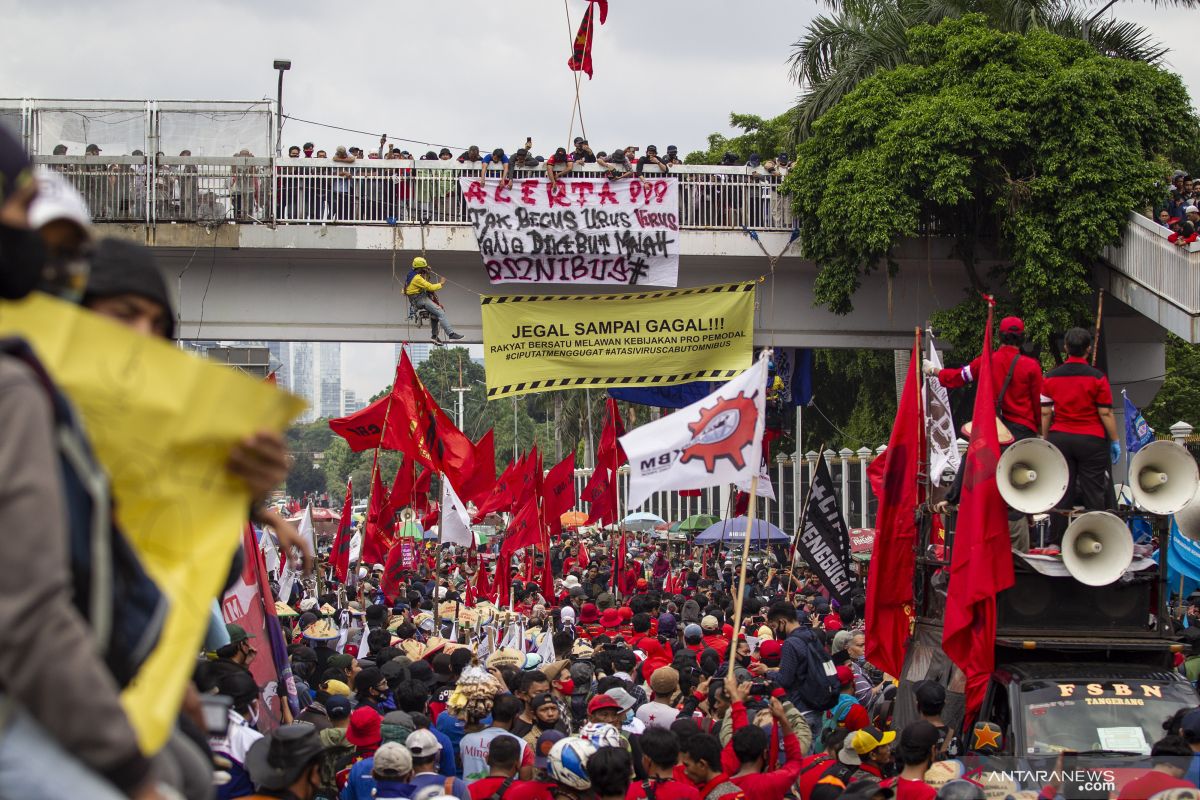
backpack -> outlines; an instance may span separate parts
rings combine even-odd
[[[59,391],[26,341],[11,338],[0,340],[0,352],[23,362],[33,371],[46,393],[53,412],[69,538],[69,555],[74,605],[88,623],[97,647],[119,688],[126,687],[158,642],[167,615],[168,601],[145,571],[137,555],[117,525],[113,512],[108,476],[95,457],[70,403]]]
[[[804,705],[802,710],[825,711],[834,707],[840,695],[840,686],[831,657],[820,644],[812,631],[802,629],[802,636],[789,636],[784,641],[784,647],[791,645],[798,651],[797,655],[803,665],[804,679],[797,685],[785,688]]]
[[[814,732],[813,750],[823,749],[825,738],[838,728],[840,724],[856,701],[853,696],[842,694],[832,708],[824,712],[821,725],[818,731]]]

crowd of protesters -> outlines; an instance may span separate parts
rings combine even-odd
[[[1163,204],[1155,210],[1155,218],[1158,223],[1171,231],[1168,240],[1179,247],[1186,247],[1200,239],[1200,178],[1192,179],[1184,170],[1176,170],[1171,177],[1170,186]]]

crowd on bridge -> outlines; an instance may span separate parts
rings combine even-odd
[[[645,179],[683,165],[678,148],[670,144],[661,155],[655,145],[616,147],[610,151],[594,149],[584,137],[575,137],[572,148],[560,147],[547,156],[536,153],[531,139],[510,151],[471,146],[457,154],[447,146],[417,154],[389,143],[385,134],[376,149],[368,152],[357,146],[320,149],[311,142],[287,147],[286,160],[273,167],[237,164],[218,169],[187,162],[173,163],[161,150],[151,159],[140,149],[130,154],[145,161],[129,164],[55,162],[51,165],[78,186],[96,220],[142,219],[152,205],[154,218],[161,221],[254,222],[269,220],[336,223],[405,221],[442,222],[461,218],[461,196],[455,175],[445,165],[460,167],[464,174],[510,182],[514,178],[541,177],[553,181],[586,174],[579,168],[589,164],[610,180]],[[730,150],[721,158],[721,172],[690,175],[680,209],[702,226],[746,225],[753,228],[783,224],[785,211],[777,190],[791,163],[783,151],[772,157],[752,152],[745,160]],[[411,162],[386,171],[365,162],[384,160]],[[82,155],[100,158],[101,147],[89,143]],[[52,150],[55,158],[74,155],[61,143]],[[231,157],[254,158],[249,149],[240,149]],[[192,152],[184,148],[178,156],[190,159]]]
[[[1170,230],[1169,241],[1181,247],[1185,247],[1200,240],[1200,178],[1192,179],[1184,170],[1175,170],[1171,177],[1170,185],[1163,203],[1155,212],[1157,222]]]

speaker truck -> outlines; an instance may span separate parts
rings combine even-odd
[[[1061,790],[1066,797],[1108,797],[1104,781],[1128,779],[1146,770],[1151,745],[1164,735],[1163,723],[1181,708],[1195,708],[1199,702],[1194,686],[1174,669],[1174,656],[1183,648],[1167,607],[1166,567],[1143,558],[1114,571],[1110,562],[1099,565],[1094,574],[1116,575],[1104,586],[1068,572],[1080,567],[1014,556],[1015,585],[998,596],[995,665],[979,715],[964,728],[964,676],[941,651],[942,627],[953,535],[948,533],[945,548],[930,547],[931,512],[924,508],[919,515],[919,546],[914,581],[914,628],[893,712],[893,727],[898,730],[918,716],[912,688],[921,681],[934,680],[948,689],[942,721],[960,732],[965,769],[995,770],[996,790],[1040,788],[1040,780],[1057,765],[1069,775]],[[1109,552],[1124,549],[1108,520],[1078,523],[1074,531],[1086,559],[1097,541]],[[1159,524],[1160,552],[1166,552],[1166,529]],[[1104,770],[1104,780],[1081,780],[1083,774],[1094,777]],[[1128,529],[1121,523],[1121,535],[1130,540]]]

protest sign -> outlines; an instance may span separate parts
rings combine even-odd
[[[546,179],[517,180],[506,186],[498,181],[483,182],[476,178],[461,178],[460,183],[468,220],[474,228],[488,276],[491,283],[648,285],[676,287],[679,257],[678,180],[666,178],[612,182],[605,178],[574,178],[551,183]]]
[[[566,388],[657,386],[704,380],[725,381],[735,377],[751,364],[753,330],[754,282],[669,291],[587,296],[483,296],[481,300],[488,399]]]
[[[102,317],[44,295],[34,295],[24,301],[0,304],[0,335],[20,335],[30,342],[49,373],[78,409],[98,459],[109,473],[118,521],[149,572],[171,603],[158,645],[121,697],[144,752],[157,752],[174,729],[180,705],[207,627],[212,601],[219,594],[240,541],[250,502],[249,489],[226,469],[233,445],[258,430],[280,430],[303,409],[303,402],[267,384],[183,352],[163,340],[139,334]]]

